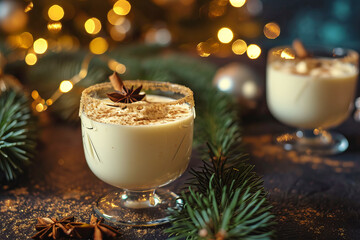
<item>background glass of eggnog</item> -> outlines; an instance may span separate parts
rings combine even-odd
[[[338,133],[328,131],[328,129],[337,126],[347,119],[352,108],[355,94],[358,77],[358,55],[355,51],[340,48],[330,49],[313,48],[307,49],[309,54],[304,58],[299,58],[291,47],[278,47],[270,50],[268,55],[267,72],[267,84],[266,88],[267,102],[270,111],[276,119],[285,124],[300,129],[292,133],[288,133],[281,135],[276,138],[277,142],[283,145],[286,150],[294,150],[311,154],[322,155],[334,154],[345,151],[348,146],[348,142],[344,136]]]
[[[176,84],[145,81],[124,81],[125,87],[136,87],[142,86],[146,96],[143,100],[133,103],[114,103],[107,98],[106,93],[114,92],[111,83],[97,84],[84,90],[82,94],[80,112],[82,131],[83,143],[86,160],[92,172],[103,181],[120,189],[109,193],[99,199],[95,207],[97,214],[114,223],[129,225],[147,226],[161,224],[168,221],[166,212],[168,208],[180,207],[181,203],[173,192],[158,188],[173,181],[183,174],[189,163],[192,148],[194,115],[195,117],[193,94],[189,88]]]

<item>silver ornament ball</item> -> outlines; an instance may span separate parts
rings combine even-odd
[[[259,75],[248,66],[238,63],[230,63],[219,69],[216,73],[213,80],[213,84],[221,91],[231,94],[243,108],[250,109],[255,109],[263,96],[264,90],[264,84]]]

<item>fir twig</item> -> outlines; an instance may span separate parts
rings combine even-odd
[[[0,93],[0,170],[5,176],[6,180],[12,180],[16,178],[18,174],[23,172],[23,167],[31,162],[32,157],[33,158],[36,145],[36,129],[35,124],[27,98],[21,93],[16,92],[13,90],[7,90],[7,91]]]
[[[261,196],[261,190],[251,194],[251,187],[245,187],[235,188],[236,180],[233,180],[229,187],[225,186],[220,193],[216,193],[214,182],[215,174],[213,174],[210,179],[206,194],[199,192],[190,187],[188,193],[182,193],[182,197],[185,203],[181,211],[172,211],[171,221],[173,225],[165,232],[169,232],[171,239],[238,239],[269,239],[273,232],[268,229],[272,224],[272,216],[269,210],[270,206],[264,206],[265,198]]]

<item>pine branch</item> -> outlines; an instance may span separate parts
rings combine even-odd
[[[236,181],[234,178],[229,188],[234,188],[230,191],[227,186],[223,187],[221,193],[216,193],[214,183],[215,173],[210,178],[206,193],[199,192],[190,187],[188,193],[182,193],[182,198],[184,201],[183,209],[179,211],[172,210],[171,220],[173,225],[165,231],[170,234],[171,239],[238,239],[270,239],[272,232],[268,230],[272,223],[273,217],[269,211],[270,207],[264,205],[266,200],[261,195],[261,190],[251,194],[251,187],[243,187],[237,188],[233,187]]]
[[[21,93],[16,92],[13,90],[10,90],[0,93],[0,170],[8,181],[16,178],[19,174],[23,172],[24,167],[30,163],[34,155],[36,144],[36,125],[30,109],[30,106],[27,98]]]
[[[221,152],[219,156],[216,156],[212,149],[212,146],[208,145],[209,149],[210,155],[209,159],[203,160],[203,166],[198,169],[191,169],[190,172],[192,174],[192,178],[189,179],[189,185],[190,185],[202,193],[206,195],[208,189],[207,186],[209,186],[211,177],[213,177],[213,187],[216,193],[220,195],[224,187],[228,187],[228,191],[233,191],[235,189],[245,187],[249,187],[252,193],[261,190],[262,192],[262,196],[265,196],[265,193],[263,189],[263,183],[253,170],[254,166],[247,163],[247,158],[243,155],[239,155],[237,161],[233,161],[237,164],[227,164],[227,157],[221,154]]]

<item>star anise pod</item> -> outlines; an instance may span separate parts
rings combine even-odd
[[[50,239],[59,239],[59,238],[70,234],[71,230],[73,226],[79,224],[74,222],[74,218],[73,216],[69,216],[69,217],[62,218],[61,220],[57,220],[54,218],[39,218],[37,219],[38,221],[35,227],[37,231],[40,231],[33,236],[32,235],[32,239],[37,239],[41,240]]]
[[[103,223],[103,219],[102,217],[99,221],[93,214],[91,217],[90,224],[83,223],[85,224],[75,226],[72,228],[70,236],[73,237],[80,239],[89,239],[99,240],[108,239],[112,239],[121,234],[114,228],[110,226]]]
[[[142,86],[139,87],[135,89],[134,89],[133,85],[130,89],[126,87],[123,83],[121,79],[115,71],[114,74],[109,77],[110,80],[116,92],[106,94],[111,101],[118,103],[118,102],[127,103],[131,103],[136,102],[142,100],[145,96],[145,94],[139,94],[142,88]]]

